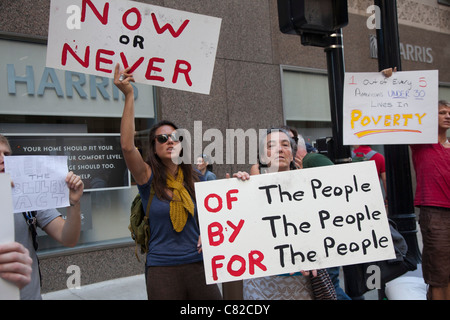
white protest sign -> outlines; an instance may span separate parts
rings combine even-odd
[[[80,72],[106,77],[114,77],[115,63],[120,63],[123,69],[130,66],[136,82],[205,94],[209,94],[217,49],[221,23],[221,19],[132,1],[118,0],[51,0],[47,55],[47,67]]]
[[[3,174],[0,174],[0,202],[2,205],[0,212],[0,244],[7,243],[15,241],[14,226],[14,218],[12,202],[11,187],[11,179],[9,174]],[[0,278],[0,300],[16,300],[20,299],[20,292],[17,286]]]
[[[344,145],[413,144],[437,143],[438,139],[438,70],[424,71],[395,72],[391,77],[387,78],[381,73],[346,73],[344,86],[343,137]]]
[[[207,284],[252,278],[359,263],[393,259],[395,255],[388,222],[375,164],[371,161],[253,176],[247,181],[228,179],[196,183],[195,187],[201,234],[206,278]]]
[[[69,200],[69,190],[65,181],[68,171],[67,160],[67,156],[9,156],[5,158],[5,172],[9,173],[14,184],[13,191],[13,212],[20,212],[66,207],[70,205]]]

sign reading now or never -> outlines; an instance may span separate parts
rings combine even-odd
[[[91,74],[106,77],[113,77],[116,63],[120,64],[122,70],[130,66],[136,82],[140,83],[206,94],[209,95],[222,19],[142,3],[122,0],[51,0],[47,56],[47,67]]]
[[[410,144],[438,143],[438,70],[425,71],[395,72],[391,77],[387,78],[381,73],[346,73],[344,82],[343,132],[345,145]]]
[[[377,172],[373,161],[252,176],[248,181],[229,179],[195,183],[206,278],[208,284],[289,273],[294,272],[391,259],[395,258],[395,254]]]

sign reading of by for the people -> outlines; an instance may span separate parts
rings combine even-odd
[[[300,271],[391,259],[395,257],[390,231],[375,164],[371,161],[365,162],[252,176],[249,181],[240,181],[236,179],[227,179],[196,183],[195,187],[203,249],[206,278],[208,284],[274,275]]]
[[[106,77],[113,77],[115,64],[119,62],[123,69],[130,66],[136,82],[200,93],[209,94],[214,66],[221,24],[221,19],[132,1],[118,0],[51,0],[47,56],[47,67],[80,72]]]
[[[344,88],[344,145],[385,144],[414,144],[437,143],[438,109],[438,70],[423,71],[395,72],[392,77],[386,78],[380,73],[346,73]]]

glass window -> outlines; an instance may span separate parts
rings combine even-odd
[[[317,139],[332,136],[330,106],[328,88],[328,79],[326,71],[321,70],[293,69],[284,66],[282,73],[283,89],[282,87],[284,114],[287,126],[295,127],[304,138],[306,142],[314,146]]]
[[[450,84],[441,84],[439,88],[439,100],[445,100],[450,102]]]
[[[0,55],[2,59],[0,66],[0,133],[7,135],[15,145],[25,141],[36,147],[50,144],[57,145],[66,145],[76,137],[78,146],[92,146],[94,142],[115,154],[120,154],[120,124],[124,100],[122,93],[113,85],[112,79],[73,72],[52,69],[46,67],[46,45],[42,44],[0,39]],[[43,232],[39,232],[38,242],[41,254],[49,254],[63,250],[79,250],[85,247],[109,245],[131,242],[130,234],[128,228],[131,203],[137,193],[137,188],[133,182],[126,181],[129,176],[116,170],[109,174],[119,174],[125,181],[123,186],[108,185],[104,188],[92,188],[84,193],[82,200],[82,229],[80,241],[75,249],[65,249]],[[154,89],[150,86],[135,84],[136,129],[141,137],[146,135],[147,130],[155,121]],[[81,157],[76,165],[88,165],[88,157]],[[27,154],[15,146],[16,154]],[[100,148],[92,148],[92,154],[98,154]],[[66,209],[58,209],[64,217]],[[83,155],[90,155],[90,150],[86,149]],[[75,153],[68,152],[67,155],[75,157]],[[40,154],[53,154],[44,151]],[[97,165],[103,165],[100,161]]]

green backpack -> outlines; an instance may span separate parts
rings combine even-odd
[[[141,254],[144,254],[148,252],[148,248],[150,236],[149,215],[149,211],[152,199],[155,193],[151,186],[149,199],[145,213],[144,211],[141,197],[139,193],[137,194],[132,203],[131,208],[130,223],[128,229],[130,230],[132,239],[134,240],[136,245],[135,252],[136,256],[139,262],[140,260],[137,252],[139,245]]]

